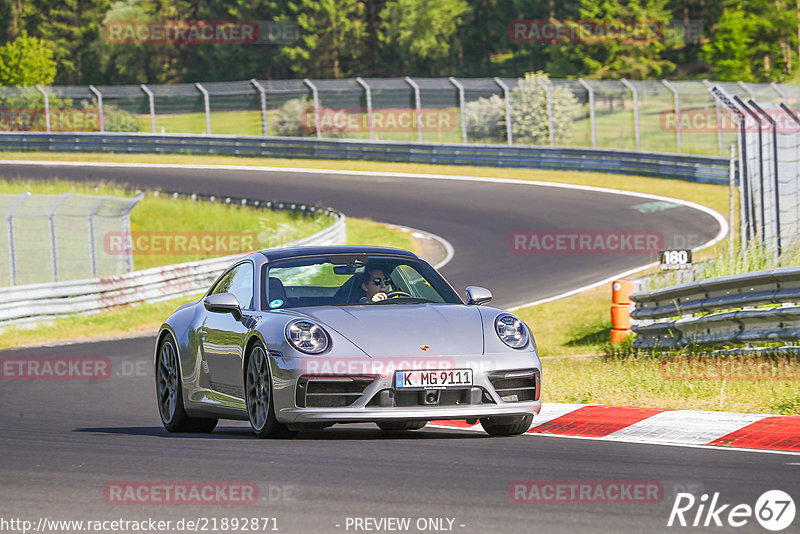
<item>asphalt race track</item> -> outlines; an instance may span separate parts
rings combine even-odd
[[[244,529],[221,528],[221,518],[274,518],[265,525],[283,532],[390,532],[395,523],[376,524],[365,519],[410,518],[408,532],[492,533],[726,531],[732,529],[666,527],[676,492],[719,494],[718,503],[754,505],[764,491],[780,488],[796,498],[800,493],[800,455],[649,445],[527,435],[511,438],[491,438],[479,432],[428,428],[406,435],[384,436],[372,425],[339,426],[323,431],[302,433],[293,440],[256,440],[245,423],[224,422],[210,435],[170,435],[160,425],[154,398],[151,338],[4,351],[0,360],[13,357],[107,357],[112,369],[106,380],[3,380],[0,384],[0,466],[0,519],[47,520],[172,520],[172,531],[240,532]],[[648,254],[512,254],[508,234],[522,230],[642,230],[663,232],[666,243],[675,239],[709,241],[720,230],[713,217],[681,206],[640,206],[653,200],[566,189],[487,183],[253,171],[213,171],[162,169],[43,167],[19,164],[0,168],[2,176],[118,181],[142,187],[326,204],[354,216],[416,227],[445,237],[455,248],[456,256],[442,271],[460,292],[467,283],[491,288],[499,305],[509,306],[552,296],[652,261]],[[519,480],[649,482],[662,488],[656,503],[512,503],[508,489]],[[252,504],[172,505],[139,500],[136,504],[119,504],[108,489],[131,482],[160,484],[179,481],[257,485],[257,497]],[[736,532],[765,532],[753,518]],[[198,521],[207,528],[175,528],[176,521]],[[0,532],[14,532],[13,526],[0,524]],[[694,520],[696,506],[685,517]]]

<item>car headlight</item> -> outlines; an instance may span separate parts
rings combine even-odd
[[[525,347],[528,342],[528,332],[523,322],[518,318],[510,314],[505,313],[497,316],[495,320],[495,330],[497,334],[504,343],[510,347],[517,349]]]
[[[330,345],[330,338],[326,331],[320,326],[312,321],[304,320],[296,320],[286,325],[286,337],[288,341],[293,347],[302,352],[309,354],[319,354],[327,350]]]

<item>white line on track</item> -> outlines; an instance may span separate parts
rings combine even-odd
[[[540,181],[532,181],[504,178],[483,177],[460,175],[442,175],[434,174],[347,170],[337,170],[306,168],[232,165],[165,164],[147,163],[79,162],[9,160],[0,160],[0,165],[27,165],[65,167],[130,168],[145,168],[209,170],[278,172],[302,174],[323,174],[347,176],[375,176],[411,179],[444,180],[507,184],[540,187],[549,187],[636,197],[653,200],[670,202],[703,212],[714,218],[720,226],[718,234],[707,242],[692,249],[698,251],[712,246],[720,241],[728,234],[729,225],[724,216],[712,209],[690,201],[663,196],[601,187]],[[591,284],[553,296],[513,307],[508,310],[513,311],[526,307],[534,306],[572,296],[657,265],[655,262],[639,266]]]

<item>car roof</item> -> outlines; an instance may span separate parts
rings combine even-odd
[[[406,257],[418,259],[418,256],[413,253],[406,250],[386,247],[368,246],[311,246],[272,250],[265,250],[260,252],[266,259],[269,262],[296,257],[315,256],[319,256],[331,254],[357,254],[406,256]]]

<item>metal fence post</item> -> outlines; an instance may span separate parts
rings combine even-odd
[[[759,178],[760,184],[759,188],[760,204],[760,218],[761,234],[760,238],[763,244],[765,241],[766,227],[765,216],[764,195],[763,156],[761,152],[763,147],[762,134],[762,125],[761,118],[754,112],[736,95],[732,97],[742,109],[755,120],[758,129],[759,159]]]
[[[592,147],[596,149],[596,133],[595,110],[595,104],[594,91],[590,84],[582,78],[578,78],[577,80],[579,84],[587,90],[589,102],[590,124],[590,130]]]
[[[729,163],[729,233],[728,237],[729,247],[729,259],[732,265],[735,258],[734,246],[735,247],[734,235],[735,197],[735,168],[736,146],[735,144],[731,144],[730,148]]]
[[[722,119],[720,105],[719,101],[715,98],[713,98],[716,110],[717,133],[718,143],[718,151],[721,155],[723,152],[723,136]],[[708,89],[713,92],[713,87],[710,81],[705,79],[701,82],[705,84]],[[740,156],[742,153],[740,150],[739,152]]]
[[[359,85],[364,89],[367,108],[367,117],[368,121],[369,137],[370,141],[374,141],[374,133],[373,114],[372,101],[371,88],[363,78],[357,76],[356,80]]]
[[[195,83],[195,87],[200,91],[203,96],[204,102],[204,107],[206,123],[206,134],[211,136],[211,128],[210,105],[209,92],[199,83]]]
[[[15,211],[25,200],[30,195],[23,192],[17,199],[8,209],[6,213],[7,233],[8,234],[9,250],[10,285],[16,285],[16,261],[13,216]]]
[[[750,241],[754,232],[755,216],[751,190],[752,186],[747,163],[746,121],[743,111],[736,105],[728,94],[718,87],[707,84],[719,111],[719,102],[723,103],[737,118],[739,125],[739,131],[737,137],[739,159],[740,183],[740,232],[742,240],[746,243]]]
[[[156,120],[155,116],[154,95],[150,89],[145,85],[141,83],[140,88],[147,96],[149,101],[149,108],[151,120],[152,132],[154,135],[156,132]]]
[[[749,99],[753,99],[754,97],[753,91],[750,88],[745,82],[741,81],[737,81],[737,85],[739,85],[747,94]]]
[[[506,126],[507,142],[509,145],[513,144],[512,125],[512,121],[510,105],[510,94],[508,86],[498,77],[493,77],[495,83],[503,90],[505,106],[505,118]]]
[[[46,130],[49,134],[51,131],[50,107],[49,104],[49,96],[43,86],[36,84],[36,89],[43,95],[45,111],[45,116]]]
[[[91,264],[91,274],[92,278],[97,277],[97,262],[95,242],[94,219],[95,215],[107,200],[108,196],[104,195],[97,201],[91,209],[87,217],[88,221],[89,244]]]
[[[421,111],[421,99],[419,86],[409,77],[407,75],[404,79],[412,88],[414,91],[415,99],[416,117],[416,121],[418,137],[418,142],[422,142],[423,138],[422,122]]]
[[[130,213],[135,206],[146,196],[140,191],[135,196],[131,202],[120,214],[126,229],[130,234]],[[127,272],[132,272],[134,267],[133,260],[133,247],[130,246],[125,257]]]
[[[675,129],[677,148],[680,153],[682,150],[681,127],[680,102],[678,90],[667,80],[662,80],[662,84],[669,90],[671,91],[673,95],[675,118]]]
[[[545,90],[546,106],[548,125],[548,134],[550,147],[554,145],[554,135],[553,112],[551,92],[551,87],[540,78],[536,78],[536,82]]]
[[[453,77],[449,77],[448,80],[455,86],[458,91],[459,101],[459,106],[461,118],[461,123],[462,143],[467,144],[467,138],[466,117],[465,100],[464,87]]]
[[[315,121],[316,135],[317,138],[322,138],[320,120],[320,105],[318,92],[317,87],[307,78],[303,80],[305,85],[309,87],[312,92],[313,101],[314,105]]]
[[[773,117],[762,109],[753,99],[749,99],[748,104],[765,118],[770,124],[772,129],[773,151],[774,196],[774,203],[776,231],[776,254],[779,258],[781,254],[781,239],[780,235],[781,231],[780,220],[779,182],[778,171],[777,127],[777,123]]]
[[[268,118],[266,102],[266,89],[255,79],[251,79],[250,82],[259,93],[260,95],[260,102],[262,125],[262,135],[267,138],[268,134]]]
[[[796,244],[800,230],[800,183],[796,183],[800,176],[794,176],[793,178],[796,184],[795,189],[795,212],[793,216],[795,223],[795,236],[793,236]],[[794,132],[795,130],[795,150],[799,149],[798,142],[800,142],[800,138],[797,134],[798,130],[800,127],[800,118],[782,102],[778,105],[795,123]],[[800,162],[798,162],[798,167],[796,167],[796,172],[800,172]]]
[[[787,96],[784,90],[775,82],[770,82],[770,86],[781,98],[782,102],[786,103],[787,99]]]
[[[621,79],[621,83],[631,91],[633,99],[633,112],[635,136],[635,142],[636,148],[638,151],[641,147],[640,131],[639,124],[638,101],[638,91],[632,83],[626,79]]]
[[[56,212],[61,205],[71,194],[69,193],[62,193],[59,198],[52,206],[48,214],[48,218],[52,263],[53,281],[59,281],[58,268],[58,263],[55,224],[54,217]]]
[[[98,115],[100,132],[104,132],[104,119],[103,98],[102,93],[93,85],[88,85],[89,89],[95,96],[97,100],[98,104]]]

